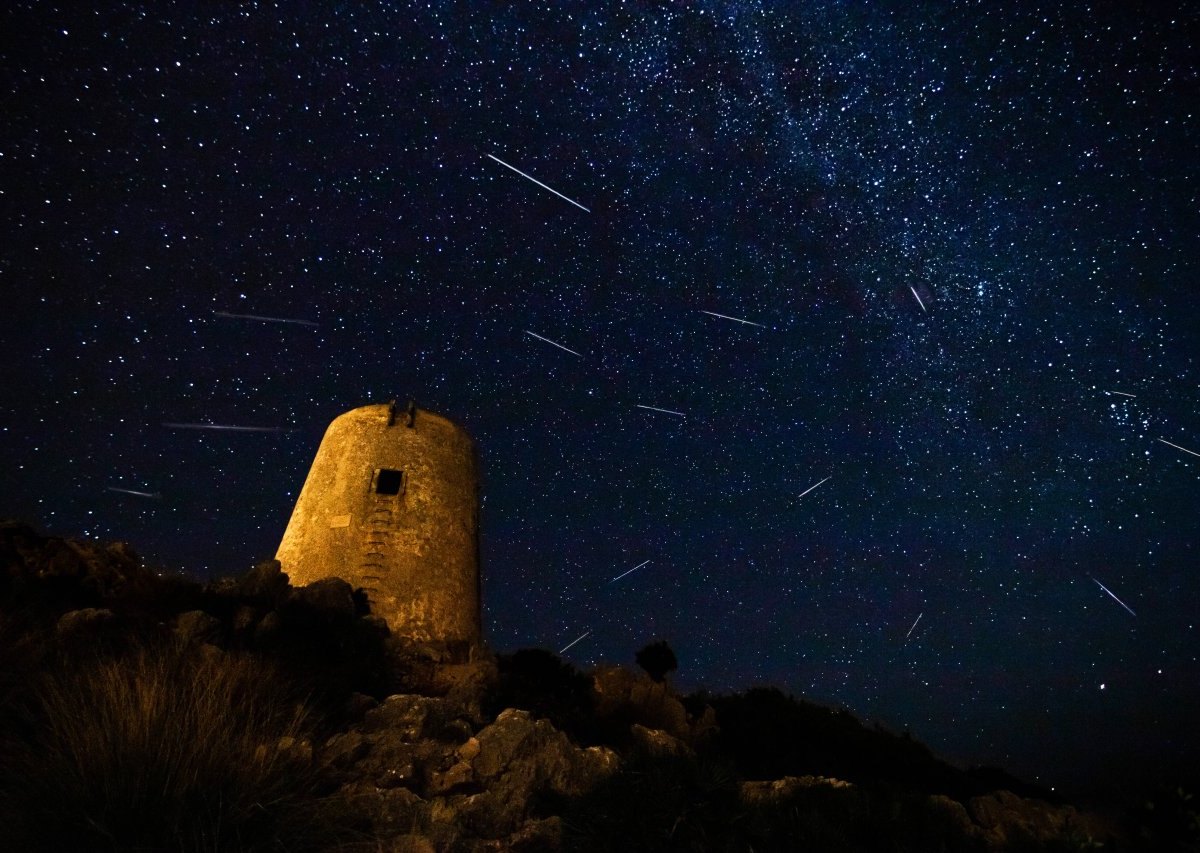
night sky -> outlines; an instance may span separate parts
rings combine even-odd
[[[274,553],[325,426],[353,406],[409,398],[466,426],[482,452],[485,633],[493,649],[546,646],[579,665],[629,661],[645,642],[666,638],[679,656],[678,685],[725,690],[766,683],[911,733],[953,761],[996,764],[1051,786],[1200,759],[1192,709],[1200,705],[1200,413],[1200,312],[1196,312],[1200,26],[1194,4],[1137,13],[1074,3],[449,3],[13,3],[0,9],[0,512],[60,535],[127,540],[152,563],[206,578],[239,572]]]

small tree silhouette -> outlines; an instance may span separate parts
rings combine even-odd
[[[636,662],[655,682],[662,682],[667,673],[677,669],[678,663],[674,653],[666,641],[657,641],[646,646],[636,654]]]

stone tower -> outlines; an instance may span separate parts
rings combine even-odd
[[[399,408],[393,403],[356,408],[337,417],[326,430],[276,555],[294,585],[306,584],[324,577],[337,576],[366,591],[372,612],[383,617],[395,634],[422,642],[444,643],[463,650],[481,641],[481,614],[477,530],[477,459],[471,438],[450,420],[414,407]]]

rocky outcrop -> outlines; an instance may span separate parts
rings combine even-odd
[[[367,825],[372,836],[420,850],[418,838],[436,849],[492,850],[555,849],[562,833],[558,817],[539,813],[540,802],[582,796],[620,768],[616,753],[604,747],[579,748],[546,720],[534,720],[527,711],[508,709],[478,731],[466,708],[450,699],[396,694],[366,713],[361,725],[330,737],[316,755],[325,778],[335,785],[357,822]]]
[[[693,719],[677,696],[666,683],[654,681],[647,676],[624,667],[602,666],[593,673],[593,691],[597,716],[603,718],[624,718],[650,729],[663,731],[675,738],[692,744],[704,742],[716,729],[716,717],[711,707]]]
[[[844,834],[852,849],[869,849],[872,836],[905,840],[920,847],[967,853],[1001,853],[1013,850],[1030,851],[1074,849],[1064,845],[1076,844],[1079,850],[1111,840],[1117,830],[1112,824],[1094,815],[1083,813],[1068,805],[1055,805],[1035,799],[1023,798],[1004,790],[971,799],[966,805],[945,795],[908,796],[890,789],[883,792],[833,778],[811,776],[741,783],[741,801],[749,811],[767,814],[819,814],[821,819]]]
[[[12,521],[0,521],[0,585],[13,589],[40,582],[55,582],[54,592],[67,600],[81,596],[99,598],[127,592],[132,588],[152,583],[156,576],[143,566],[140,559],[126,543],[106,544],[65,539],[41,534],[28,524]]]
[[[244,576],[203,585],[151,573],[125,546],[76,543],[40,535],[25,525],[0,523],[0,630],[10,642],[0,695],[23,697],[52,660],[120,655],[142,643],[171,646],[216,668],[255,656],[320,709],[319,738],[311,729],[264,741],[260,753],[305,771],[302,795],[329,831],[370,840],[372,849],[404,851],[519,851],[663,849],[822,849],[847,851],[895,849],[972,853],[1080,849],[1121,835],[1120,828],[1089,814],[1008,792],[994,777],[967,787],[953,767],[931,772],[935,759],[919,745],[878,732],[866,732],[849,715],[812,707],[770,691],[731,697],[692,696],[685,702],[667,685],[620,666],[583,674],[545,650],[524,650],[499,661],[480,647],[416,642],[391,635],[383,621],[368,612],[361,592],[334,578],[293,589],[276,561],[262,562]],[[796,762],[755,763],[739,759],[776,756],[785,750]]]

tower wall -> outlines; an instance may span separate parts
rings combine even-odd
[[[481,639],[478,555],[478,468],[474,445],[465,431],[441,416],[421,410],[406,411],[384,404],[354,409],[336,418],[326,430],[276,555],[294,584],[304,584],[333,575],[365,590],[374,613],[384,617],[395,634],[421,641],[477,644]]]

